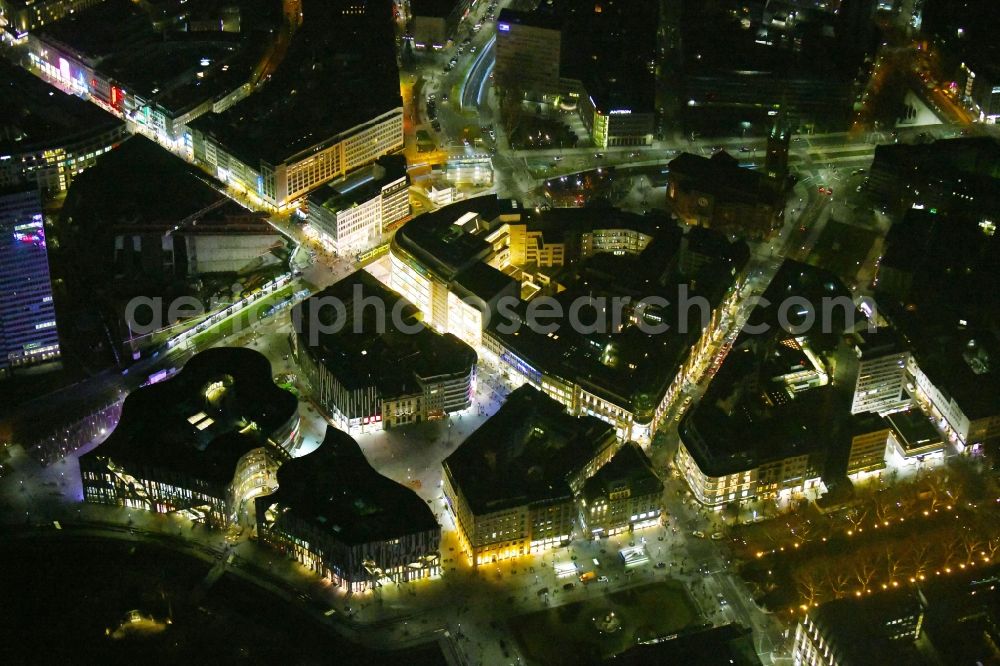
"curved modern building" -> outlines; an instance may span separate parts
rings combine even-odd
[[[271,493],[277,485],[276,472],[299,438],[298,402],[294,395],[274,384],[269,361],[261,353],[241,348],[215,348],[197,354],[172,379],[136,390],[126,398],[118,426],[100,446],[79,458],[85,501],[167,513],[178,513],[216,527],[253,523],[253,498]]]
[[[402,583],[438,575],[440,571],[440,528],[428,504],[409,489],[379,474],[367,461],[356,441],[342,431],[329,427],[323,442],[316,451],[285,463],[278,472],[279,491],[270,496],[257,498],[258,534],[262,541],[283,552],[310,570],[353,592],[359,592],[393,582]]]

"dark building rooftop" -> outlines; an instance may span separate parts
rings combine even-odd
[[[460,289],[487,302],[502,293],[510,293],[516,296],[520,284],[517,280],[497,269],[485,263],[477,262],[465,269],[456,276],[455,283]]]
[[[525,325],[514,333],[502,332],[497,321],[491,322],[490,331],[527,363],[576,382],[592,393],[635,411],[637,422],[646,423],[702,330],[702,307],[680,308],[682,288],[686,289],[687,299],[705,298],[712,309],[720,304],[747,260],[746,246],[742,243],[718,245],[721,254],[709,257],[705,264],[689,275],[681,274],[675,261],[680,235],[674,225],[658,225],[636,215],[627,219],[654,238],[638,257],[599,253],[580,265],[571,267],[559,279],[567,288],[555,296],[566,313],[576,297],[611,298],[629,296],[633,303],[650,296],[665,298],[668,304],[665,308],[652,307],[646,310],[647,323],[651,325],[665,323],[670,327],[664,332],[646,332],[626,320],[620,332],[607,327],[590,331],[563,326],[551,334],[538,332]],[[608,219],[621,214],[615,210],[561,211],[553,217],[560,220],[551,233],[578,213],[580,231],[589,230],[587,219],[592,216],[598,227],[615,228],[633,226]],[[586,306],[580,312],[580,322],[597,321],[598,314]],[[526,322],[527,302],[515,310]]]
[[[627,2],[605,2],[598,5],[582,4],[566,0],[557,0],[540,4],[539,13],[562,25],[562,49],[560,71],[561,77],[581,80],[597,108],[606,113],[612,110],[625,109],[635,112],[650,112],[654,111],[655,81],[652,68],[656,59],[656,32],[659,21],[659,4],[653,0],[631,0]]]
[[[546,13],[535,11],[521,11],[508,8],[502,8],[498,16],[497,23],[515,24],[554,30],[560,30],[562,25],[561,21],[556,16]]]
[[[322,144],[338,134],[401,106],[390,2],[365,2],[361,14],[346,10],[342,1],[320,0],[302,0],[303,24],[296,30],[284,59],[265,86],[224,113],[203,116],[192,123],[192,127],[212,135],[233,154],[249,165],[257,165],[261,160],[275,166],[288,161],[303,151]]]
[[[278,445],[269,439],[297,418],[298,402],[295,396],[273,384],[269,360],[259,353],[245,348],[213,348],[200,353],[190,359],[179,374],[166,381],[136,390],[126,398],[118,425],[108,438],[86,456],[130,463],[202,480],[217,486],[224,486],[232,480],[239,459],[254,448]]]
[[[557,501],[573,497],[568,478],[578,472],[615,437],[612,426],[594,417],[574,417],[566,413],[562,405],[530,386],[524,385],[510,394],[501,409],[474,432],[446,459],[444,464],[475,514],[486,514],[534,502]]]
[[[377,472],[368,462],[356,441],[344,432],[330,426],[320,447],[308,455],[288,461],[278,471],[278,491],[257,499],[258,513],[276,504],[279,527],[283,516],[290,516],[310,524],[318,533],[325,533],[343,543],[353,545],[389,540],[439,527],[428,504],[409,489]]]
[[[110,114],[75,96],[66,94],[4,59],[0,59],[0,157],[63,146],[78,139],[121,125],[122,121]]]
[[[615,456],[584,483],[583,494],[589,503],[592,498],[605,497],[619,487],[628,486],[632,496],[661,493],[664,486],[655,473],[647,456],[637,444],[629,441],[614,455]]]
[[[1000,237],[995,227],[978,214],[911,211],[902,222],[893,226],[886,239],[886,251],[881,262],[876,291],[879,306],[889,317],[915,355],[921,369],[937,387],[955,400],[968,418],[975,419],[1000,413],[1000,340],[996,332],[1000,321],[1000,305],[995,296],[1000,290]]]
[[[435,17],[444,18],[450,15],[456,8],[460,4],[461,0],[410,0],[411,14],[415,16]]]
[[[111,55],[136,46],[152,42],[156,36],[151,20],[137,4],[128,0],[106,0],[93,7],[36,30],[40,37],[65,44],[92,62],[97,62]]]
[[[386,184],[406,176],[406,158],[402,155],[386,155],[381,157],[370,167],[352,173],[339,181],[327,183],[312,191],[309,196],[310,205],[319,205],[333,213],[338,212],[367,201],[378,195]]]
[[[695,628],[680,632],[677,636],[655,643],[638,644],[602,662],[611,666],[644,666],[652,664],[679,664],[703,666],[757,666],[761,664],[754,647],[753,634],[750,629],[732,624],[709,628]]]
[[[828,453],[845,441],[842,435],[849,423],[849,397],[830,385],[791,391],[771,380],[793,371],[806,369],[796,338],[779,324],[777,312],[782,299],[795,297],[818,305],[823,297],[846,295],[846,288],[828,271],[786,260],[763,296],[771,305],[756,307],[703,397],[681,420],[680,437],[703,473],[712,476],[720,476],[793,455],[807,454],[816,458],[817,471],[823,471]],[[807,344],[817,340],[821,307],[816,305],[817,323],[811,331],[802,332]],[[845,321],[833,316],[829,333],[834,340],[843,332]],[[801,324],[801,319],[791,309],[787,315],[791,325]],[[765,333],[751,333],[750,325],[767,328]]]
[[[163,15],[151,7],[148,11],[138,4],[125,0],[108,0],[39,30],[42,37],[69,47],[129,91],[153,100],[170,113],[178,115],[200,103],[229,92],[248,81],[267,44],[266,32],[278,24],[280,17],[269,11],[261,0],[237,0],[243,15],[241,33],[214,31],[187,32],[184,26],[192,10],[181,3],[171,3]]]
[[[150,225],[174,225],[214,205],[213,215],[246,213],[246,209],[227,199],[217,188],[223,188],[222,184],[141,135],[130,138],[117,148],[100,157],[95,165],[76,177],[71,187],[62,212],[63,220],[74,218],[91,223],[99,220],[104,227],[126,223],[139,227]],[[141,173],[155,174],[155,178],[134,176]]]
[[[419,390],[415,378],[458,373],[469,370],[476,362],[476,353],[466,344],[451,334],[440,334],[418,322],[416,308],[385,287],[366,271],[359,270],[296,306],[292,315],[302,344],[311,346],[309,353],[328,368],[348,389],[377,386],[385,399]],[[342,313],[328,303],[332,297],[344,305]],[[418,332],[401,330],[412,326],[420,328]],[[393,315],[394,311],[399,313],[399,320]],[[327,332],[326,328],[338,329]]]
[[[885,416],[886,421],[890,424],[901,444],[907,452],[938,444],[942,444],[941,436],[928,419],[919,409],[898,412]]]
[[[831,652],[831,662],[848,666],[884,663],[923,663],[914,646],[912,636],[922,609],[914,590],[895,591],[861,598],[848,597],[827,602],[809,612],[809,621],[815,623]],[[898,636],[908,628],[911,634],[910,638]]]
[[[671,180],[680,179],[683,184],[690,183],[691,188],[714,195],[721,202],[762,203],[777,203],[779,190],[774,187],[773,182],[763,172],[739,166],[739,162],[723,150],[708,158],[685,152],[671,160],[668,166]]]
[[[476,263],[489,253],[490,246],[477,232],[498,228],[502,223],[500,216],[518,216],[522,213],[516,201],[499,199],[494,195],[485,195],[464,200],[418,217],[400,228],[394,236],[392,243],[409,254],[449,282],[461,271]],[[457,225],[456,221],[473,212],[475,221],[470,220],[464,225]]]

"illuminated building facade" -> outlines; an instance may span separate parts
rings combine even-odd
[[[502,560],[544,551],[567,543],[580,528],[576,496],[583,489],[585,482],[613,457],[619,446],[612,427],[595,418],[570,416],[560,404],[531,387],[523,386],[510,394],[501,409],[471,435],[444,462],[444,490],[446,500],[455,517],[462,548],[477,568]]]
[[[963,62],[960,67],[957,83],[962,99],[971,109],[980,122],[988,124],[996,124],[1000,116],[1000,68],[987,62],[972,64]]]
[[[796,628],[792,650],[792,661],[797,666],[851,666],[865,664],[894,662],[902,659],[908,661],[916,656],[916,651],[909,652],[913,642],[921,634],[925,613],[922,601],[923,596],[919,591],[901,590],[874,596],[842,598],[827,602],[809,610]]]
[[[203,115],[188,124],[194,161],[262,208],[283,210],[319,186],[375,162],[379,157],[403,150],[403,110],[396,57],[392,3],[358,3],[347,6],[326,0],[300,0],[304,20],[298,25],[284,58],[265,86],[223,112]]]
[[[659,524],[663,510],[663,484],[656,475],[646,455],[637,444],[631,442],[625,444],[606,465],[602,467],[584,483],[580,499],[581,530],[588,537],[600,538]]]
[[[186,136],[187,124],[202,115],[222,112],[251,93],[251,79],[262,45],[248,38],[225,43],[214,41],[211,32],[196,30],[184,33],[188,42],[167,38],[140,4],[121,0],[103,0],[84,12],[71,11],[60,21],[28,34],[26,38],[24,66],[30,71],[63,91],[87,100],[124,121],[129,132],[143,134],[183,157],[190,159],[190,141]],[[182,20],[178,15],[159,17],[166,23]],[[180,12],[185,10],[178,4],[165,9]],[[244,25],[244,36],[248,36],[253,25]],[[232,24],[220,19],[215,25]]]
[[[8,138],[0,138],[0,188],[21,183],[35,183],[43,193],[54,194],[66,190],[75,176],[94,164],[99,156],[117,146],[127,135],[125,123],[72,95],[68,95],[4,60],[0,65],[0,126],[8,129],[2,133]]]
[[[653,141],[655,132],[655,113],[650,109],[614,108],[595,100],[592,95],[581,95],[579,105],[581,116],[591,133],[594,147],[641,146],[651,146]]]
[[[265,204],[280,209],[323,184],[373,162],[381,156],[401,150],[403,146],[403,108],[398,107],[337,133],[323,141],[272,162],[262,159],[243,159],[227,146],[226,139],[218,137],[210,130],[197,123],[190,128],[194,160],[235,189],[257,197]]]
[[[409,193],[405,159],[400,155],[380,157],[370,168],[358,170],[342,181],[322,186],[309,195],[307,221],[329,241],[335,252],[346,255],[363,252],[382,242],[383,234],[410,216]]]
[[[316,451],[285,463],[278,472],[279,490],[272,495],[258,498],[256,511],[259,539],[349,592],[362,592],[393,583],[406,583],[440,575],[441,530],[428,504],[411,490],[381,475],[370,466],[356,441],[342,431],[328,427],[325,439]]]
[[[847,409],[837,389],[830,384],[825,362],[811,349],[813,340],[807,335],[795,336],[785,330],[801,326],[806,313],[789,314],[784,327],[780,326],[777,305],[783,298],[799,298],[811,303],[840,298],[849,305],[823,322],[824,330],[842,333],[854,308],[847,289],[828,271],[786,260],[762,297],[761,303],[751,312],[743,330],[717,370],[704,396],[681,418],[676,463],[697,501],[714,508],[758,500],[779,500],[820,491],[829,453],[839,442],[840,432],[849,430],[839,427]]]
[[[861,339],[854,347],[859,359],[858,374],[851,409],[852,414],[874,412],[882,415],[908,407],[913,402],[906,390],[907,378],[907,366],[911,355],[897,334],[889,327],[882,327],[874,333],[864,333],[858,334]]]
[[[956,450],[974,449],[1000,436],[1000,341],[994,328],[994,303],[982,296],[1000,290],[1000,262],[991,201],[995,200],[1000,147],[991,140],[966,142],[940,141],[928,145],[906,147],[923,150],[888,152],[894,157],[885,163],[901,168],[908,163],[921,180],[934,178],[938,201],[945,201],[944,193],[952,199],[947,209],[910,209],[902,221],[894,225],[886,239],[886,250],[879,264],[876,291],[880,315],[890,321],[912,352],[906,361],[906,392]],[[932,157],[940,153],[947,166],[935,166]]]
[[[719,335],[724,315],[733,313],[744,278],[745,245],[704,241],[704,236],[716,236],[715,232],[692,233],[679,248],[674,233],[640,217],[614,210],[553,209],[540,215],[521,210],[516,204],[487,196],[467,200],[415,219],[398,231],[391,242],[390,286],[411,301],[434,329],[453,333],[479,351],[485,360],[501,367],[518,382],[531,384],[565,405],[571,413],[593,415],[614,424],[623,440],[648,441],[683,385],[692,377],[704,352]],[[585,289],[590,296],[626,297],[636,302],[648,294],[650,284],[660,285],[665,271],[684,266],[670,279],[685,283],[700,273],[699,286],[710,305],[706,322],[690,321],[689,334],[671,336],[665,349],[654,346],[657,355],[664,354],[663,363],[640,360],[618,363],[621,349],[642,356],[650,341],[633,329],[629,343],[612,344],[600,337],[579,340],[568,331],[564,338],[521,330],[518,335],[505,335],[494,325],[512,315],[523,318],[533,296],[545,290],[567,300],[578,294],[571,284],[562,285],[552,279],[550,270],[571,266],[599,255],[637,259],[638,268],[630,267],[620,281],[599,290]],[[653,307],[643,314],[644,320],[660,322],[677,312],[657,313]],[[636,326],[636,309],[632,305],[623,308],[622,321]],[[631,374],[653,373],[640,383]],[[510,296],[505,305],[514,307],[499,311],[503,296]],[[677,292],[666,297],[676,303]]]
[[[292,311],[295,325],[294,349],[297,359],[317,403],[340,428],[352,433],[403,425],[443,417],[470,407],[474,396],[477,355],[471,348],[451,334],[440,334],[422,325],[416,316],[416,309],[397,294],[387,289],[368,273],[358,271],[300,304]]]
[[[243,348],[215,348],[196,355],[171,379],[141,388],[126,397],[120,421],[110,436],[97,448],[80,457],[85,501],[180,515],[218,527],[254,524],[254,498],[272,493],[277,485],[276,472],[300,439],[297,398],[272,382],[270,364],[262,354]]]
[[[851,421],[851,443],[847,466],[847,475],[851,476],[879,471],[886,467],[887,447],[892,436],[892,430],[883,418],[871,413],[865,413],[853,417]]]
[[[53,360],[60,356],[59,339],[49,271],[47,246],[41,203],[37,189],[0,189],[0,376],[15,368]]]

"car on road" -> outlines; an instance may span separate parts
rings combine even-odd
[[[706,538],[705,537],[705,533],[701,531],[696,530],[691,533],[694,537],[702,539]]]
[[[711,540],[716,540],[714,541],[722,540],[724,537],[723,533],[719,532],[718,532],[711,534]]]
[[[750,148],[746,146],[742,146],[739,148],[739,152],[744,153],[748,153],[750,152]]]
[[[658,562],[655,566],[655,568],[659,569],[663,569],[667,566],[665,562]]]
[[[599,152],[597,153],[595,153],[594,156],[595,158],[600,159],[604,158],[604,154]]]
[[[554,162],[558,162],[562,160],[564,158],[561,156],[557,156],[559,155],[555,156],[554,155],[553,160]]]
[[[603,575],[599,577],[598,576],[597,581],[599,583],[607,583],[609,582],[609,578]]]

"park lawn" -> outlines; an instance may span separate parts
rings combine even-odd
[[[675,633],[695,623],[698,618],[697,610],[679,582],[663,582],[629,589],[607,595],[599,595],[599,584],[593,584],[595,597],[581,601],[524,615],[511,620],[511,625],[525,655],[531,663],[554,664],[576,664],[602,660],[634,645],[639,641]],[[602,634],[594,626],[593,617],[604,616],[611,610],[621,621],[621,629],[614,633]]]

